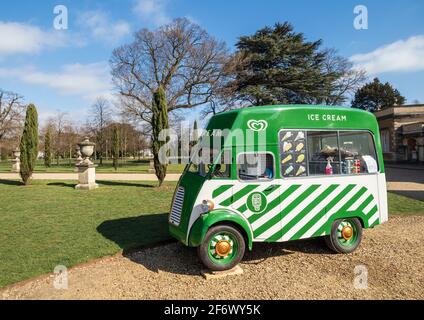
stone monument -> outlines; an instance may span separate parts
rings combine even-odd
[[[16,148],[13,152],[14,159],[12,161],[12,172],[19,173],[20,171],[20,155],[21,153],[19,148]]]
[[[85,140],[78,144],[79,148],[80,154],[78,152],[78,160],[81,160],[76,164],[76,168],[78,173],[78,178],[79,184],[74,189],[81,190],[92,190],[98,188],[98,184],[96,184],[95,171],[96,166],[90,159],[94,152],[95,143],[91,142],[86,137]]]

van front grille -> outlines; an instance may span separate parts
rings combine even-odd
[[[178,187],[173,203],[171,211],[170,220],[171,223],[177,226],[179,226],[181,219],[182,207],[183,209],[184,195],[185,191],[183,187]]]

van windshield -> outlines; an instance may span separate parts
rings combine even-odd
[[[213,175],[219,178],[220,177],[222,178],[229,177],[230,173],[230,166],[231,160],[229,151],[220,152],[219,150],[214,149],[200,157],[193,157],[188,165],[186,169],[188,172],[198,174],[202,176],[208,175],[212,169],[214,170]]]

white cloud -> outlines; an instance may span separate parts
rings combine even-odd
[[[111,80],[109,65],[105,62],[100,62],[91,64],[72,64],[63,66],[59,72],[46,72],[40,71],[33,67],[15,68],[0,68],[0,78],[14,78],[28,84],[47,87],[55,90],[62,95],[78,96],[88,101],[92,101],[99,96],[111,97],[111,92],[113,88]]]
[[[356,66],[356,67],[364,69],[371,74],[377,74],[387,72],[398,72],[419,71],[424,70],[424,35],[412,36],[406,40],[400,40],[381,47],[371,52],[364,54],[359,54],[353,55],[350,59]]]
[[[8,56],[16,54],[32,54],[37,53],[47,47],[60,47],[65,45],[66,43],[63,33],[56,31],[44,31],[38,27],[24,23],[10,22],[4,22],[0,21],[0,57],[4,56]]]
[[[149,22],[151,22],[158,26],[168,23],[171,19],[167,16],[166,9],[166,0],[136,0],[135,7],[134,5],[133,12],[135,13],[141,18]]]
[[[98,10],[96,11],[91,11],[85,12],[79,17],[78,21],[81,26],[89,30],[90,33],[93,38],[111,43],[116,43],[131,32],[130,24],[122,20],[114,22],[111,21],[107,13]]]

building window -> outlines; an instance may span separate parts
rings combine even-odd
[[[240,180],[272,180],[274,177],[274,159],[271,153],[244,153],[238,155],[237,168],[238,176]]]
[[[386,153],[390,152],[390,134],[389,130],[382,130],[381,132],[381,136],[382,150],[385,154]]]

